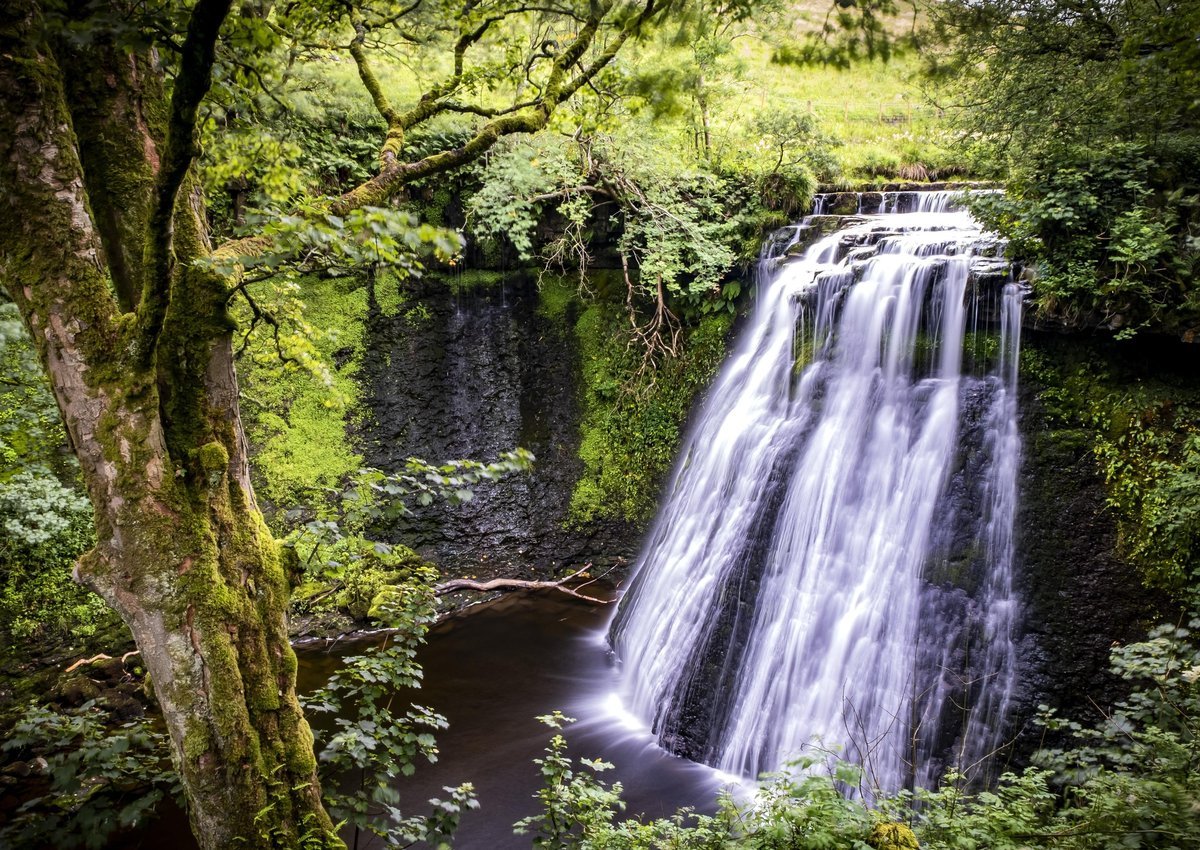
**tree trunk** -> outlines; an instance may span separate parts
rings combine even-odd
[[[341,847],[321,802],[311,735],[295,695],[296,660],[287,639],[285,616],[288,586],[277,547],[256,506],[238,407],[224,280],[188,262],[207,249],[196,193],[181,194],[175,217],[176,277],[156,357],[145,358],[135,317],[114,293],[128,269],[115,276],[106,264],[105,233],[96,225],[61,72],[42,34],[36,3],[18,2],[0,7],[0,232],[0,280],[19,307],[38,348],[71,438],[96,515],[97,546],[80,560],[76,575],[115,608],[132,631],[165,718],[196,838],[206,850],[240,847]],[[154,168],[152,138],[139,148]],[[148,134],[146,126],[132,126],[128,132]]]

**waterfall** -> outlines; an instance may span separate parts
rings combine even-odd
[[[666,749],[753,779],[808,751],[834,751],[865,766],[868,786],[888,790],[935,780],[947,763],[973,767],[1003,742],[1003,721],[1013,689],[1018,608],[1012,587],[1013,527],[1020,451],[1015,400],[1021,295],[1013,283],[999,287],[999,340],[982,375],[964,369],[964,349],[979,348],[982,288],[972,271],[990,245],[967,212],[953,210],[954,193],[896,194],[883,205],[889,213],[858,217],[786,263],[778,259],[808,227],[770,240],[760,267],[757,303],[685,443],[666,497],[609,635],[621,666],[626,707],[646,722]]]

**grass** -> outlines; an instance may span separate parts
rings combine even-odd
[[[948,122],[922,91],[919,58],[911,54],[896,54],[888,61],[862,61],[847,69],[830,66],[802,66],[777,62],[780,49],[820,27],[829,9],[828,0],[807,0],[787,5],[777,20],[759,25],[749,21],[734,25],[712,50],[694,42],[679,44],[678,33],[668,27],[651,40],[626,48],[608,69],[605,85],[625,92],[625,98],[597,117],[594,103],[584,106],[584,123],[618,136],[628,134],[652,145],[666,156],[682,156],[697,164],[706,157],[699,143],[699,97],[705,97],[711,145],[707,157],[714,164],[735,168],[753,167],[758,156],[755,117],[774,111],[811,113],[830,142],[834,170],[818,176],[826,181],[849,183],[890,178],[913,179],[926,172],[933,179],[967,171],[963,158],[954,152]],[[296,111],[331,110],[366,118],[374,113],[351,60],[332,55],[319,62],[297,66]],[[374,67],[394,107],[406,108],[447,69],[445,52],[418,46],[401,46],[391,56],[377,55]],[[480,97],[484,106],[500,106],[510,95],[511,81],[499,81]],[[577,118],[556,117],[557,129],[569,135],[579,125]],[[912,21],[902,17],[889,24],[895,37],[912,27]],[[471,55],[477,62],[487,59],[487,48],[481,44]]]
[[[920,171],[937,180],[937,174],[956,173],[966,169],[961,157],[953,151],[950,127],[941,110],[931,104],[922,91],[917,57],[909,56],[857,64],[851,68],[782,66],[772,63],[760,44],[758,50],[745,49],[754,61],[747,78],[758,88],[757,100],[747,99],[730,105],[727,126],[731,139],[736,140],[755,110],[786,109],[814,114],[819,130],[832,140],[832,156],[840,166],[840,175],[827,176],[849,182],[886,178],[921,179]]]

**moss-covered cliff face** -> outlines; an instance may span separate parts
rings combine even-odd
[[[531,450],[537,458],[534,473],[479,487],[468,504],[418,507],[410,518],[383,532],[436,560],[447,574],[548,574],[562,565],[631,559],[655,506],[693,402],[721,361],[728,321],[708,319],[688,331],[683,355],[648,378],[630,382],[640,356],[630,345],[624,306],[601,277],[592,282],[595,294],[581,295],[575,281],[505,273],[472,272],[449,279],[427,279],[407,293],[418,309],[387,316],[376,312],[369,323],[362,374],[369,413],[358,436],[368,464],[395,470],[411,455],[435,462],[457,458],[491,459],[516,445]]]
[[[1043,342],[1029,349],[1023,364],[1034,383],[1045,388],[1039,395],[1051,427],[1062,442],[1080,444],[1090,450],[1105,484],[1106,504],[1116,520],[1119,553],[1138,569],[1146,583],[1181,599],[1194,594],[1200,583],[1200,347],[1150,335],[1130,342],[1117,343],[1080,334],[1068,337],[1032,337]]]
[[[1195,587],[1196,488],[1186,489],[1178,483],[1194,473],[1200,374],[1200,350],[1170,341],[1145,340],[1135,345],[1082,335],[1064,335],[1027,331],[1023,340],[1021,418],[1024,457],[1018,525],[1021,571],[1020,591],[1026,606],[1024,647],[1026,715],[1037,702],[1070,707],[1077,717],[1111,702],[1118,681],[1108,673],[1111,645],[1143,638],[1147,625]],[[1035,743],[1043,730],[1026,728],[1026,743]]]
[[[631,381],[640,353],[629,347],[619,281],[593,279],[594,297],[580,296],[575,281],[508,274],[474,273],[407,284],[402,297],[391,279],[350,292],[362,333],[341,330],[339,367],[355,382],[359,411],[344,438],[368,464],[394,470],[413,454],[433,461],[467,457],[488,459],[519,444],[539,457],[535,473],[479,487],[469,504],[423,508],[398,526],[376,530],[436,560],[447,574],[548,574],[567,564],[632,559],[654,513],[688,418],[724,357],[730,320],[713,315],[691,326],[680,356],[650,377]],[[1108,658],[1112,642],[1136,639],[1153,618],[1195,582],[1196,518],[1196,436],[1200,419],[1200,353],[1173,343],[1116,343],[1098,338],[1027,330],[1022,353],[1021,406],[1023,466],[1018,534],[1021,596],[1025,605],[1019,714],[1028,718],[1040,702],[1067,707],[1074,715],[1109,697]],[[982,372],[995,355],[995,338],[981,330],[967,347]],[[967,571],[953,580],[970,582],[971,562],[947,558],[942,568]],[[1023,734],[1030,745],[1041,732],[1029,726]],[[970,478],[972,460],[964,454],[961,473]],[[968,492],[958,509],[975,509]],[[950,540],[946,551],[970,550]]]

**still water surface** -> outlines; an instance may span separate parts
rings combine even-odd
[[[541,784],[534,758],[539,756],[553,733],[534,718],[557,709],[578,720],[566,733],[573,757],[602,758],[616,765],[602,777],[624,784],[628,815],[667,816],[683,805],[710,812],[723,780],[715,771],[667,754],[654,744],[651,735],[615,710],[616,671],[603,636],[612,608],[588,604],[556,592],[510,595],[447,620],[433,629],[420,658],[426,673],[425,686],[415,699],[446,715],[450,728],[438,734],[439,763],[419,765],[416,775],[404,781],[402,807],[407,814],[421,814],[429,797],[444,796],[443,787],[472,781],[482,807],[465,815],[455,845],[464,850],[530,848],[530,836],[513,836],[512,823],[538,810],[533,796]],[[322,678],[337,663],[328,653],[302,655],[308,687],[311,675]]]

